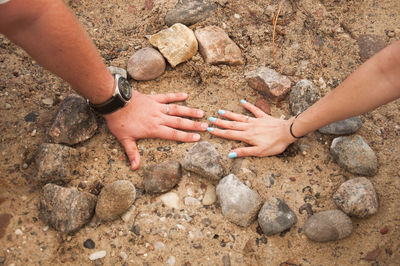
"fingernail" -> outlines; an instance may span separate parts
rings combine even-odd
[[[239,101],[243,104],[246,104],[246,101],[243,99]]]
[[[195,141],[196,141],[200,140],[200,135],[198,134],[194,134],[193,139]]]
[[[220,110],[217,112],[221,115],[224,115],[225,114],[225,110]]]
[[[209,117],[209,119],[211,122],[215,122],[216,120],[216,118],[214,117]]]
[[[201,123],[201,128],[205,129],[206,128],[208,127],[208,124],[206,123]]]
[[[228,158],[233,159],[237,157],[237,153],[235,152],[231,152],[228,154]]]
[[[208,131],[210,132],[214,130],[214,128],[212,127],[208,127],[207,130]]]
[[[198,110],[197,113],[197,115],[202,117],[204,114],[205,113],[201,110]]]

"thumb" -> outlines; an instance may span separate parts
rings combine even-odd
[[[136,142],[136,141],[129,139],[125,139],[120,141],[123,146],[130,162],[130,164],[131,170],[135,170],[139,167],[140,163],[140,154],[137,147]]]

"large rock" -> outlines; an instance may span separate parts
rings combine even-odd
[[[384,37],[376,35],[366,34],[367,35],[362,35],[357,39],[359,50],[359,54],[362,61],[365,61],[381,50],[387,46],[386,41]]]
[[[374,214],[378,211],[378,198],[374,188],[371,182],[367,178],[363,177],[359,177],[347,181],[342,184],[336,192],[333,197],[335,204],[343,211],[347,214],[351,216],[355,216],[359,218],[365,218],[370,216]]]
[[[251,71],[245,73],[245,77],[250,87],[260,92],[271,100],[275,102],[281,101],[285,98],[289,91],[291,86],[291,82],[288,77],[282,75],[274,70],[267,67],[259,67],[258,69]]]
[[[75,94],[71,94],[62,102],[58,110],[48,131],[51,140],[55,143],[61,143],[69,145],[73,145],[91,138],[95,133],[98,127],[95,115],[92,111],[84,98]]]
[[[119,180],[109,184],[105,185],[103,189],[101,190],[96,207],[96,215],[100,220],[105,221],[111,221],[116,219],[129,209],[135,200],[136,196],[136,191],[134,185],[130,181],[124,180]]]
[[[333,157],[339,166],[354,174],[369,176],[372,176],[376,174],[378,170],[378,165],[377,158],[374,152],[368,145],[361,136],[357,135],[353,135],[355,136],[339,137],[334,139],[331,144],[330,151]]]
[[[258,222],[261,228],[266,235],[273,235],[281,232],[288,229],[297,222],[297,217],[295,213],[290,209],[286,203],[279,199],[274,197],[269,198],[271,199],[266,200],[260,211],[258,215]]]
[[[227,219],[236,224],[245,227],[249,226],[256,218],[259,210],[262,204],[260,196],[255,192],[245,185],[234,175],[230,174],[222,179],[217,186],[216,191],[217,197],[221,205],[222,213]]]
[[[37,179],[38,183],[44,184],[49,183],[57,183],[64,184],[69,182],[72,178],[72,174],[77,164],[79,157],[79,153],[76,149],[66,146],[58,144],[52,144],[44,143],[46,144],[41,144],[38,150],[35,161],[37,170]]]
[[[360,129],[362,125],[362,120],[358,117],[353,117],[344,120],[332,123],[326,126],[319,129],[317,130],[321,133],[324,134],[341,135],[345,135],[354,133]]]
[[[125,69],[118,67],[112,66],[111,66],[107,67],[107,68],[112,75],[118,74],[126,79],[127,79],[127,71]]]
[[[167,29],[161,31],[153,35],[149,36],[149,40],[152,45],[158,48],[163,55],[174,68],[177,65],[190,59],[197,53],[198,45],[196,38],[192,30],[182,24],[178,23]]]
[[[213,181],[218,181],[224,176],[225,172],[224,168],[222,164],[222,158],[214,147],[209,142],[203,141],[194,145],[186,154],[182,162],[182,166],[185,170],[194,172]]]
[[[40,206],[40,217],[44,222],[60,232],[65,233],[72,233],[78,230],[87,223],[89,222],[93,215],[96,202],[96,196],[85,192],[81,192],[74,188],[64,188],[54,184],[48,184],[42,188]]]
[[[290,93],[289,99],[289,103],[292,114],[295,115],[299,114],[307,109],[312,105],[319,100],[321,96],[317,87],[309,80],[303,79],[298,82],[292,89]]]
[[[200,53],[206,62],[210,64],[221,64],[236,65],[240,65],[244,64],[244,60],[240,49],[229,37],[221,28],[214,26],[209,26],[204,28],[198,29],[195,31],[195,35],[198,41]]]
[[[164,57],[155,49],[150,47],[146,47],[141,49],[134,53],[128,61],[127,68],[129,75],[136,80],[143,80],[143,81],[155,79],[163,74],[165,70],[166,64]]]
[[[346,214],[339,210],[329,210],[327,211],[320,212],[309,217],[304,226],[304,231],[307,237],[312,240],[319,242],[323,242],[339,240],[344,238],[350,235],[352,231],[352,223],[350,219]]]
[[[177,3],[174,9],[168,11],[165,17],[165,23],[169,26],[177,23],[181,23],[187,26],[189,26],[201,21],[211,16],[215,11],[217,7],[215,3],[202,0],[182,0]]]
[[[146,192],[153,193],[159,193],[166,192],[172,189],[175,185],[179,183],[182,175],[181,166],[179,162],[173,161],[167,161],[162,163],[149,166],[145,168],[144,173],[143,181]]]

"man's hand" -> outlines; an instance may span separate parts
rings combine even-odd
[[[176,129],[199,131],[204,131],[208,128],[208,123],[197,122],[187,119],[181,118],[180,116],[199,118],[203,117],[204,113],[202,110],[167,103],[186,100],[188,96],[186,93],[178,93],[151,95],[142,94],[134,90],[131,101],[123,108],[113,113],[104,116],[110,130],[122,144],[129,158],[131,169],[134,170],[138,168],[140,164],[140,155],[136,143],[137,140],[144,138],[159,138],[187,142],[195,142],[200,140],[200,135],[196,133],[189,133]]]

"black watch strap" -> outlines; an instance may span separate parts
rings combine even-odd
[[[104,115],[109,114],[125,106],[126,104],[126,102],[121,99],[118,95],[113,95],[113,97],[112,97],[105,102],[104,102],[100,104],[95,104],[89,103],[90,107],[98,113]]]

